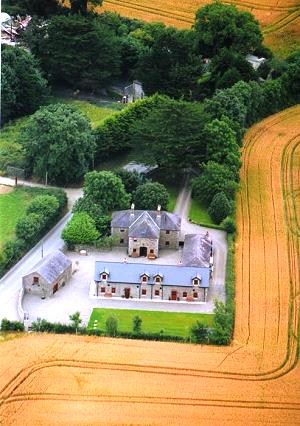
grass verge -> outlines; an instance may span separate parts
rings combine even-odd
[[[207,208],[203,206],[200,202],[193,199],[192,200],[191,206],[189,214],[189,219],[194,223],[201,226],[217,229],[223,230],[223,228],[221,225],[217,225],[212,219],[209,214]]]
[[[160,333],[163,329],[163,334],[171,336],[177,336],[186,338],[189,337],[190,331],[190,327],[198,320],[207,326],[211,327],[213,320],[213,314],[207,314],[182,313],[172,312],[150,311],[142,310],[112,309],[94,308],[88,324],[88,329],[94,329],[94,321],[98,320],[96,329],[105,330],[105,322],[108,317],[112,315],[118,319],[118,328],[120,332],[132,332],[132,318],[137,315],[142,319],[142,333]]]

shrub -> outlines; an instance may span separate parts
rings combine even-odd
[[[46,220],[41,214],[34,213],[30,213],[18,220],[16,227],[16,234],[17,238],[23,240],[28,248],[29,247],[35,244],[39,239],[42,233],[45,228]]]
[[[24,331],[24,325],[22,322],[16,321],[11,321],[5,318],[1,320],[1,330],[4,331]]]
[[[75,244],[87,244],[91,243],[95,241],[99,238],[99,233],[96,228],[94,220],[85,212],[75,213],[71,219],[63,230],[62,234],[62,238],[71,249]]]
[[[72,325],[75,329],[77,335],[78,328],[81,323],[82,323],[82,319],[80,317],[80,312],[78,311],[71,315],[69,315],[69,318],[72,323]]]
[[[209,330],[208,327],[207,327],[199,321],[196,321],[196,323],[192,325],[190,332],[192,341],[196,343],[207,343],[208,341]]]
[[[156,210],[158,205],[161,205],[162,210],[166,210],[168,203],[169,199],[169,195],[167,190],[164,185],[157,182],[149,182],[142,185],[138,186],[134,194],[134,200],[135,204],[138,209],[147,210]]]
[[[51,221],[56,217],[58,216],[59,212],[59,202],[57,198],[55,196],[51,195],[41,195],[34,198],[29,205],[26,211],[28,213],[35,213],[41,215],[44,219],[46,221]]]
[[[236,225],[235,221],[232,217],[228,216],[222,221],[221,225],[222,225],[223,229],[224,228],[227,233],[231,233],[231,234],[236,232]]]
[[[142,319],[137,315],[135,316],[134,316],[132,320],[133,324],[133,332],[138,334],[141,333],[142,321]]]
[[[108,336],[110,336],[114,337],[117,335],[118,331],[118,321],[116,317],[114,316],[110,316],[106,319],[105,326],[106,332]]]
[[[223,303],[217,300],[216,299],[215,303],[213,328],[210,336],[210,340],[213,344],[222,345],[226,345],[230,343],[232,332],[232,316],[229,308]]]
[[[213,198],[211,203],[210,204],[208,211],[213,220],[218,224],[226,217],[231,213],[231,206],[224,192],[218,192]]]

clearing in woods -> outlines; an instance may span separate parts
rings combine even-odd
[[[251,424],[275,424],[300,425],[300,365],[298,359],[300,284],[299,274],[300,236],[299,188],[300,184],[300,136],[299,132],[300,106],[296,106],[268,118],[251,128],[246,134],[243,150],[243,166],[241,172],[241,190],[239,194],[237,211],[238,235],[236,243],[236,312],[234,340],[229,347],[221,347],[63,335],[32,335],[0,343],[0,417],[5,425],[118,425],[133,424],[146,425],[186,424],[190,425]]]
[[[235,5],[240,9],[250,12],[259,20],[263,29],[267,46],[275,50],[282,56],[286,55],[292,52],[300,42],[300,4],[299,0],[242,0],[236,1],[225,1],[222,3]],[[156,22],[160,21],[168,25],[174,26],[178,28],[187,28],[191,27],[194,21],[195,10],[211,2],[208,0],[187,0],[183,1],[175,0],[137,0],[105,0],[102,7],[96,8],[99,13],[105,11],[114,11],[128,17],[140,19],[149,22]]]

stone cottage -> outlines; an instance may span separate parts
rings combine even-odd
[[[177,249],[179,245],[180,232],[181,228],[181,220],[178,215],[161,210],[159,205],[157,211],[151,211],[135,210],[133,203],[131,209],[127,210],[114,212],[112,216],[111,229],[111,235],[119,238],[119,246],[128,246],[128,255],[134,257],[144,256],[154,260],[159,254],[159,249],[168,248]]]
[[[124,90],[124,94],[122,102],[125,103],[131,103],[144,98],[145,96],[141,82],[137,80],[134,80],[132,84],[128,86],[126,86]]]
[[[22,278],[22,284],[25,291],[26,292],[39,295],[43,298],[51,296],[53,294],[69,280],[72,274],[72,263],[61,251],[57,250],[41,259],[29,273]]]
[[[90,293],[91,297],[121,297],[127,299],[131,298],[140,299],[149,299],[177,301],[199,301],[206,302],[208,289],[210,284],[210,268],[184,266],[180,265],[169,265],[117,262],[110,262],[96,261],[93,287]]]

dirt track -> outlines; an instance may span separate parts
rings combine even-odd
[[[247,132],[243,151],[243,167],[241,173],[241,190],[238,200],[238,230],[236,265],[237,269],[235,338],[232,346],[223,348],[175,344],[67,336],[30,336],[0,344],[0,413],[3,425],[72,425],[127,424],[164,425],[277,424],[300,425],[300,372],[297,353],[297,339],[299,335],[299,309],[300,281],[299,277],[300,195],[300,136],[299,132],[300,110],[300,105],[268,118]]]

